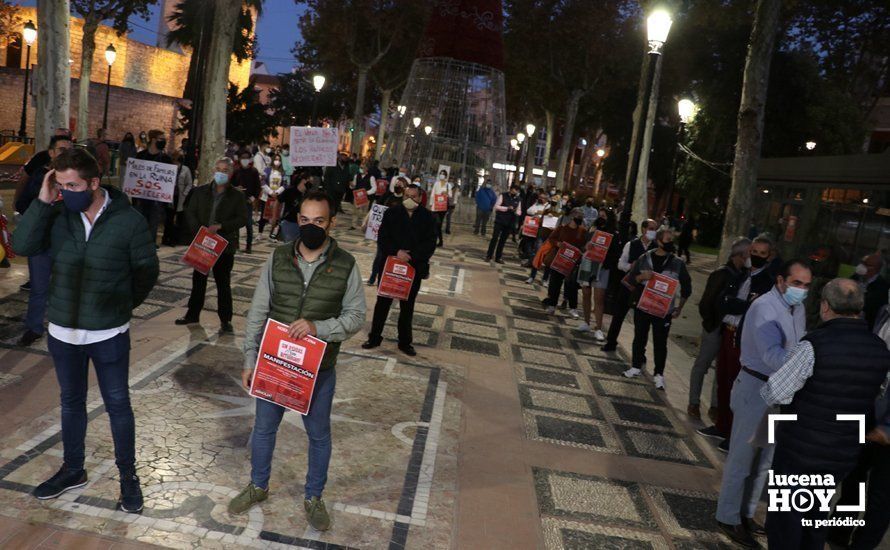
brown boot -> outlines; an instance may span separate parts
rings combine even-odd
[[[701,414],[699,405],[688,405],[687,410],[687,415],[691,417],[696,419],[701,420]]]

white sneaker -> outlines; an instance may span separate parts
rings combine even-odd
[[[642,370],[638,368],[634,368],[632,367],[623,372],[623,375],[628,378],[634,378],[639,376],[642,374]]]
[[[576,319],[580,318],[580,312],[576,309],[571,309],[567,312],[572,318]]]
[[[525,280],[526,284],[533,284],[534,282],[534,278],[529,277],[526,281]]]
[[[586,333],[591,331],[591,328],[589,324],[585,322],[583,322],[575,329],[579,332],[581,332]]]
[[[546,312],[548,315],[552,315],[555,314],[556,310],[557,309],[553,306],[549,306],[548,308],[547,306]]]
[[[665,389],[664,378],[662,375],[655,375],[654,378],[654,384],[656,389],[664,390]]]
[[[603,343],[607,340],[602,330],[598,329],[593,334],[595,340],[599,343]]]

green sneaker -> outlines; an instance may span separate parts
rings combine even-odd
[[[268,491],[262,489],[255,486],[250,482],[246,488],[241,491],[238,495],[231,500],[228,506],[228,513],[235,515],[239,515],[245,513],[255,504],[265,501],[268,497]]]
[[[309,524],[315,529],[319,531],[325,531],[329,529],[331,524],[330,517],[326,509],[324,502],[318,497],[311,497],[313,498],[304,500],[304,506]]]

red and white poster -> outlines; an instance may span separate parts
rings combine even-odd
[[[549,268],[556,271],[566,277],[570,275],[574,268],[581,258],[581,252],[578,248],[564,242],[561,243],[558,251]]]
[[[304,415],[308,413],[319,369],[327,343],[310,335],[298,340],[291,339],[288,335],[288,325],[269,319],[265,327],[249,392],[250,395],[279,405]]]
[[[389,182],[384,179],[376,179],[376,197],[382,197],[388,191],[389,187]]]
[[[433,206],[432,210],[435,212],[444,212],[448,210],[448,198],[447,193],[443,193],[439,194],[435,194],[433,197]]]
[[[369,201],[368,198],[367,190],[363,188],[353,189],[353,198],[355,207],[363,207],[367,205]]]
[[[196,270],[205,275],[210,272],[220,256],[228,245],[228,241],[219,235],[209,231],[207,227],[202,226],[193,240],[182,259],[182,262],[193,267]]]
[[[679,287],[679,280],[657,273],[653,273],[651,278],[647,281],[637,305],[640,310],[656,317],[663,318],[667,316],[670,311],[675,295]]]
[[[592,237],[588,244],[584,257],[593,262],[603,263],[605,259],[613,238],[613,235],[609,234],[609,233],[597,230]]]
[[[401,260],[394,256],[389,256],[386,261],[377,293],[378,296],[386,297],[401,300],[408,300],[415,275],[415,269],[407,262]]]
[[[536,237],[541,224],[541,218],[534,216],[526,216],[522,228],[522,235],[526,237]]]
[[[267,220],[277,220],[279,217],[281,209],[281,203],[274,197],[270,196],[266,201],[262,217]]]

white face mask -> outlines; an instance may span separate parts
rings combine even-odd
[[[271,148],[265,148],[264,151],[267,155],[271,153]]]
[[[646,239],[650,241],[654,241],[656,238],[657,232],[654,230],[647,230],[645,234]]]
[[[274,166],[280,166],[281,162],[280,160],[274,160],[273,163]]]
[[[250,160],[248,159],[240,159],[240,163],[242,167],[248,167],[250,163]]]
[[[746,258],[744,263],[744,267],[748,269],[751,269],[752,265],[751,258],[749,257],[747,258]]]
[[[441,180],[445,180],[445,176],[443,175],[439,175],[438,178],[441,182]]]
[[[855,271],[856,275],[862,276],[866,275],[866,274],[868,270],[867,266],[861,263],[856,266]]]

